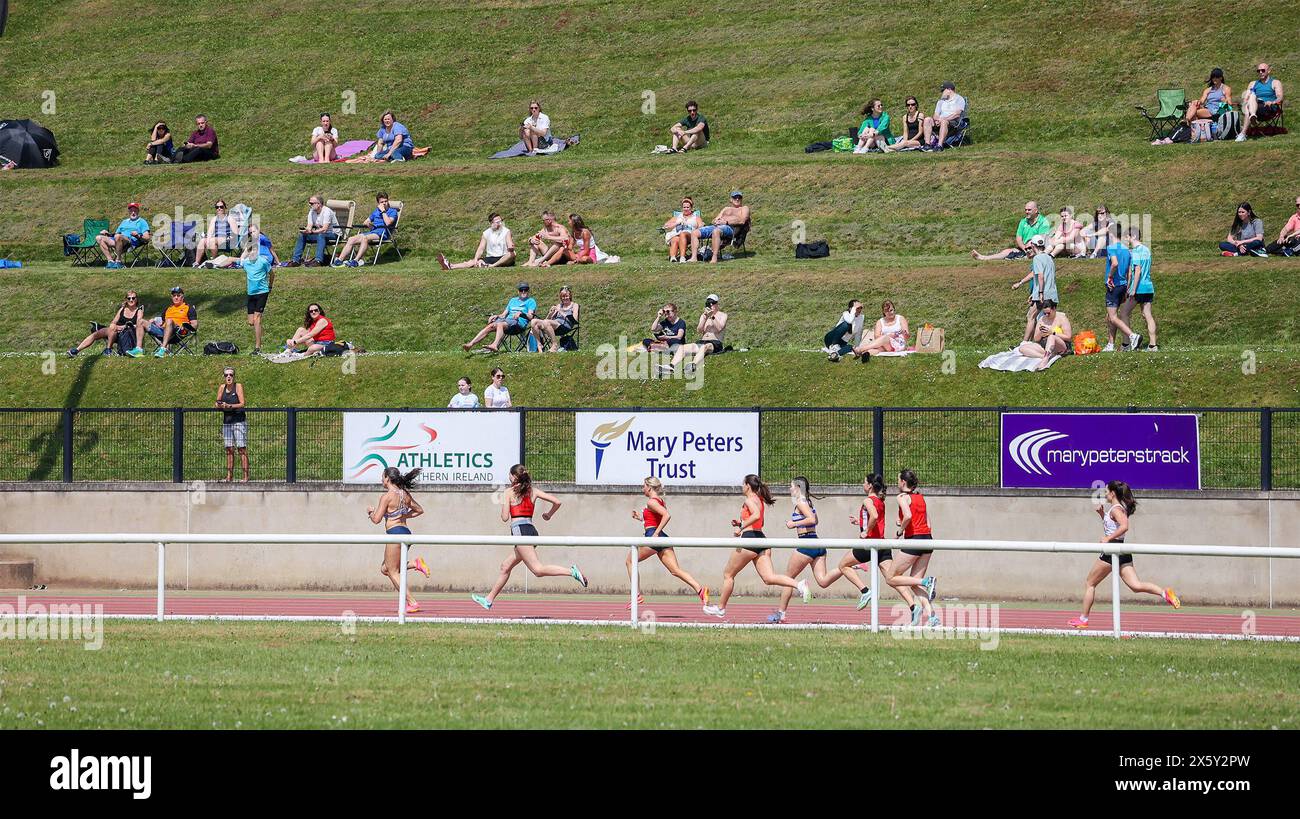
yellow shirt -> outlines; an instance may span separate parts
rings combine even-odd
[[[183,301],[178,305],[173,304],[167,307],[164,314],[164,319],[172,321],[178,326],[191,322],[191,312],[193,308]]]

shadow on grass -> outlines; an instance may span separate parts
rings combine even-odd
[[[29,450],[40,453],[37,462],[26,479],[30,481],[44,481],[62,477],[63,432],[62,427],[64,418],[60,417],[59,422],[52,431],[42,432],[32,439]],[[96,355],[83,357],[76,375],[63,403],[63,408],[75,410],[80,404],[93,370],[100,357]],[[82,444],[83,451],[93,448],[97,442],[98,435],[92,433],[90,439]]]

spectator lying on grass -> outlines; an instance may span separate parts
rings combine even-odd
[[[982,254],[973,249],[971,253],[972,257],[981,261],[1012,259],[1018,259],[1026,256],[1026,245],[1031,238],[1048,234],[1052,229],[1051,223],[1039,212],[1037,202],[1031,201],[1025,204],[1025,217],[1019,222],[1016,232],[1014,246],[1005,249],[992,254]]]

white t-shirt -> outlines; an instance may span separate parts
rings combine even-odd
[[[935,108],[935,118],[948,118],[955,114],[965,115],[967,104],[965,99],[961,95],[954,93],[950,99],[945,99],[941,97],[938,101]]]
[[[448,405],[449,408],[466,409],[478,408],[480,405],[478,397],[475,393],[462,394],[458,391],[451,399]]]
[[[508,238],[510,234],[509,230],[503,225],[499,231],[495,231],[491,228],[485,229],[482,234],[482,237],[485,242],[485,255],[491,257],[500,257],[505,255],[508,249]]]
[[[317,138],[323,136],[325,132],[321,126],[317,126],[312,133],[312,138],[313,142]],[[329,134],[337,144],[338,136],[338,132],[336,128],[331,127]]]
[[[503,386],[499,388],[493,385],[489,385],[485,390],[484,395],[484,405],[489,408],[494,408],[509,407],[511,402],[508,389]]]
[[[550,123],[549,116],[544,113],[539,112],[535,117],[528,117],[524,119],[523,125],[531,128],[540,129],[544,135],[548,135],[550,131]]]
[[[319,215],[314,209],[309,207],[307,218],[308,227],[314,228],[324,226],[332,229],[338,226],[337,218],[333,210],[327,207],[322,207]]]
[[[846,341],[856,344],[861,335],[864,324],[864,315],[859,312],[856,316],[851,311],[845,310],[841,317],[841,322],[851,324],[851,330]]]

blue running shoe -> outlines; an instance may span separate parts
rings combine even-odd
[[[766,622],[770,624],[776,624],[784,622],[786,618],[786,611],[777,611],[768,616]]]
[[[471,599],[486,610],[490,610],[493,604],[485,596],[478,594],[472,594]]]
[[[856,611],[861,611],[869,605],[872,598],[872,590],[868,588],[861,593],[856,606]]]
[[[937,614],[933,614],[928,618],[927,625],[929,627],[937,627],[941,626],[941,620]]]
[[[932,576],[926,576],[921,583],[921,587],[925,589],[929,600],[932,601],[936,598],[936,579]]]
[[[585,588],[588,586],[588,581],[576,565],[571,565],[571,576]]]
[[[918,603],[915,603],[912,608],[911,626],[915,627],[919,625],[920,623],[923,612],[922,606]]]

